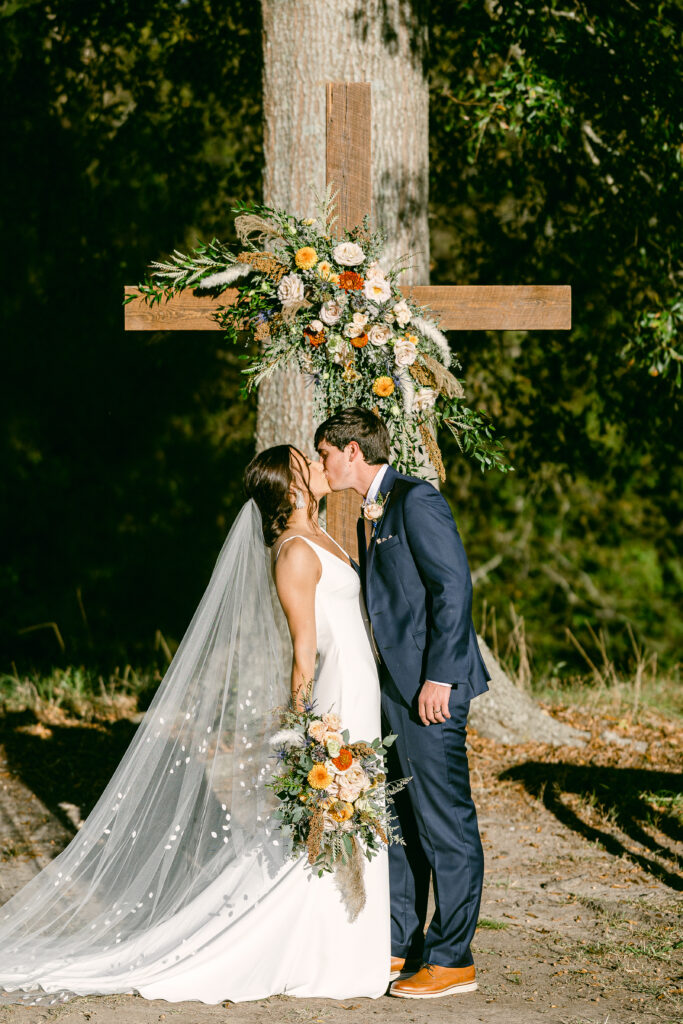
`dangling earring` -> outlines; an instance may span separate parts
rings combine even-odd
[[[294,506],[296,509],[300,509],[304,508],[306,504],[304,496],[302,491],[298,489],[295,489],[295,501]]]

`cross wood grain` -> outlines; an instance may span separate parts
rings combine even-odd
[[[571,328],[571,287],[562,285],[467,286],[411,286],[400,289],[404,295],[410,297],[419,305],[427,305],[438,318],[442,330],[567,330]],[[142,299],[135,299],[125,307],[125,330],[156,331],[187,330],[221,330],[211,315],[222,306],[228,306],[237,301],[237,289],[228,289],[216,299],[183,291],[166,302],[149,307]],[[136,287],[125,287],[126,295],[137,294]]]

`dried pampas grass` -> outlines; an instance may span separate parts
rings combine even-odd
[[[464,391],[460,383],[451,372],[436,360],[431,357],[421,353],[420,360],[409,367],[410,375],[422,386],[431,388],[438,391],[447,398],[464,398]]]
[[[241,278],[245,277],[253,271],[251,265],[239,263],[204,278],[195,285],[197,290],[205,290],[228,286]]]
[[[335,864],[334,871],[335,881],[347,910],[349,922],[355,921],[365,906],[366,902],[366,894],[363,874],[364,868],[362,855],[359,844],[355,837],[352,837],[353,853],[343,862],[339,859]]]
[[[268,242],[275,238],[283,238],[281,232],[269,221],[255,214],[242,214],[235,218],[235,228],[239,239],[243,245],[254,245],[262,250]]]
[[[443,366],[447,367],[451,365],[452,356],[447,338],[439,328],[432,322],[420,317],[413,317],[411,321],[411,326],[426,338],[432,341],[436,346],[440,354]]]

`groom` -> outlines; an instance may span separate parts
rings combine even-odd
[[[397,742],[390,750],[389,778],[412,777],[410,784],[394,799],[404,845],[389,846],[392,932],[392,995],[408,998],[428,998],[477,989],[470,945],[477,923],[483,877],[483,855],[471,793],[465,742],[469,700],[487,690],[488,673],[480,654],[471,617],[472,586],[466,555],[447,502],[429,482],[401,474],[388,464],[391,440],[383,422],[373,412],[356,408],[341,410],[319,426],[314,439],[332,490],[354,488],[364,499],[358,529],[361,581],[379,660],[383,712]],[[433,881],[436,908],[425,937],[430,876]]]

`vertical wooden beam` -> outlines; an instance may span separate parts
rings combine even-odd
[[[335,203],[338,231],[347,230],[361,223],[365,214],[372,215],[371,83],[327,83],[326,166],[326,181],[338,193]],[[353,489],[332,493],[327,500],[327,530],[353,558],[358,559],[356,524],[360,508],[360,498]]]
[[[361,223],[365,214],[372,215],[372,203],[371,102],[371,83],[326,83],[326,180],[338,193],[336,202],[337,230],[348,230]]]

